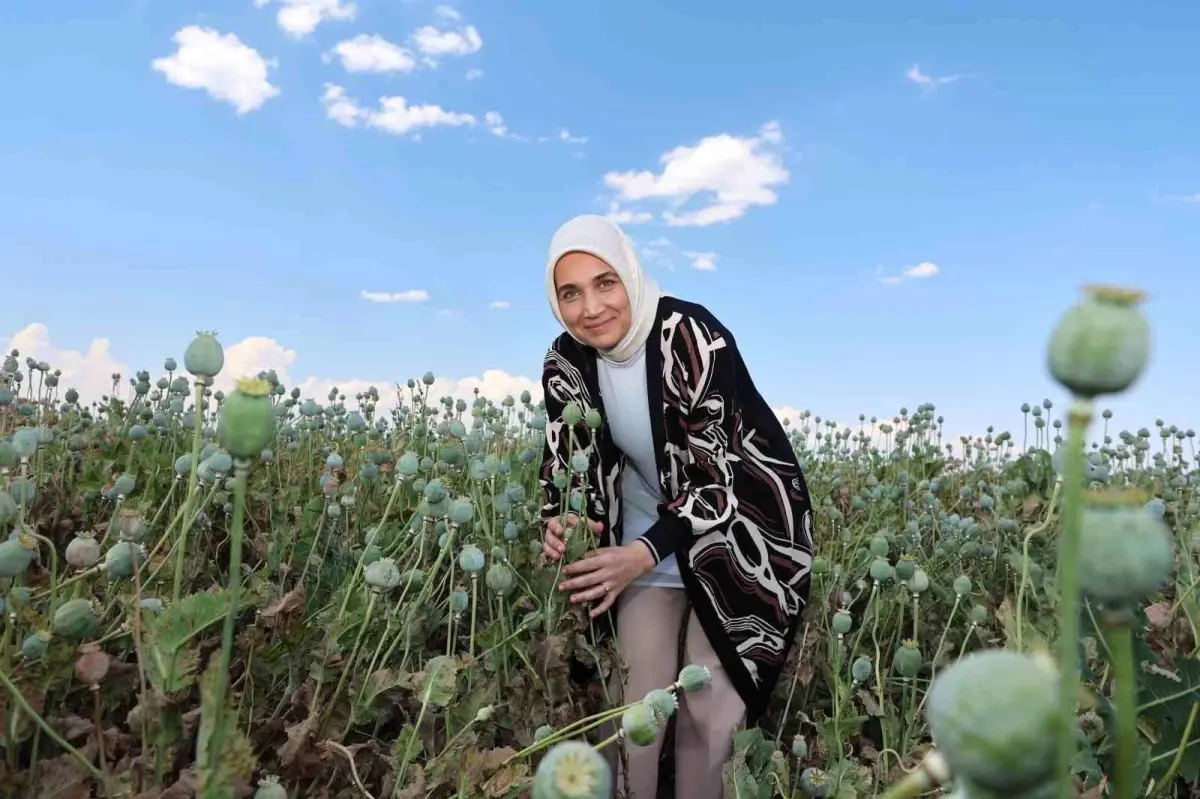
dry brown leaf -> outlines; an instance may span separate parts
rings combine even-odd
[[[39,762],[35,773],[34,784],[36,788],[35,799],[87,799],[91,796],[92,776],[72,754],[64,754],[55,758]],[[94,746],[85,747],[83,754],[90,759],[94,751]]]
[[[297,760],[310,746],[312,733],[316,725],[316,718],[308,716],[301,722],[290,727],[286,731],[288,741],[279,748],[280,768],[289,769],[296,765]]]
[[[68,741],[74,741],[91,733],[94,728],[94,724],[91,720],[75,715],[71,715],[64,717],[51,719],[49,723]]]
[[[304,607],[305,595],[305,590],[303,586],[299,586],[270,604],[261,613],[260,620],[265,627],[273,628],[286,621],[288,617]]]

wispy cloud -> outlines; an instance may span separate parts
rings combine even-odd
[[[684,255],[691,259],[691,264],[692,268],[702,271],[716,271],[715,264],[719,257],[715,252],[685,252]]]
[[[912,82],[925,88],[934,88],[956,82],[971,76],[964,74],[955,74],[943,76],[934,76],[926,73],[921,70],[918,64],[914,64],[906,71],[906,77]]]
[[[1181,194],[1165,195],[1161,198],[1166,202],[1192,203],[1196,203],[1200,204],[1200,192],[1196,192],[1189,194]]]
[[[505,310],[511,308],[511,303],[506,300],[494,300],[488,306],[494,309]]]
[[[383,292],[361,291],[362,298],[373,303],[389,304],[394,303],[415,303],[428,301],[431,297],[425,289],[411,289],[406,291],[390,292]]]
[[[903,268],[899,274],[885,274],[882,266],[878,266],[876,270],[876,281],[886,285],[894,285],[909,280],[929,279],[938,275],[940,271],[939,267],[931,262],[923,262]]]
[[[652,213],[621,208],[620,203],[614,200],[610,203],[608,212],[604,215],[610,220],[618,225],[631,225],[648,223],[654,219]]]

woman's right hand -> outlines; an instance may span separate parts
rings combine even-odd
[[[559,518],[555,517],[548,520],[545,527],[544,546],[544,555],[551,561],[559,560],[566,553],[566,546],[564,528]],[[599,535],[603,529],[604,523],[588,519],[588,523],[594,534]],[[566,516],[566,521],[569,526],[573,526],[579,522],[578,514],[571,513]]]

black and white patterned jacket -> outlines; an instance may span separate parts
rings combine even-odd
[[[746,707],[748,724],[755,724],[767,704],[793,644],[800,616],[808,600],[813,543],[813,507],[794,451],[779,420],[754,387],[731,333],[703,306],[665,296],[659,301],[657,322],[646,343],[647,384],[660,489],[669,500],[659,505],[659,518],[642,537],[658,561],[675,553],[689,601]],[[561,514],[564,492],[555,487],[554,474],[567,471],[567,427],[562,419],[563,408],[571,401],[604,412],[597,377],[596,351],[563,332],[549,348],[544,361],[543,385],[547,415],[546,438],[540,481],[546,493],[542,519]],[[591,451],[586,427],[581,423],[574,432],[574,452],[589,452],[587,516],[604,523],[601,545],[610,545],[621,522],[620,476],[625,460],[603,425]]]

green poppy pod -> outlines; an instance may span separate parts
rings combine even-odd
[[[28,635],[22,643],[20,651],[23,659],[31,662],[35,662],[41,659],[47,650],[51,635],[45,631],[37,631]]]
[[[905,641],[895,653],[892,662],[893,670],[902,677],[907,678],[915,677],[918,673],[922,664],[922,657],[915,641]]]
[[[448,493],[444,485],[440,479],[434,478],[427,483],[424,489],[424,497],[426,501],[432,505],[443,502],[447,499]]]
[[[489,589],[499,596],[505,596],[511,592],[515,584],[515,575],[512,569],[504,563],[493,563],[488,569],[485,576],[485,582]]]
[[[995,795],[1016,796],[1047,781],[1053,775],[1058,746],[1059,675],[1052,662],[1043,657],[1007,650],[992,649],[970,654],[946,667],[934,680],[927,695],[925,714],[932,737],[955,775]]]
[[[0,578],[12,579],[25,573],[31,564],[36,554],[37,540],[23,531],[0,543]]]
[[[808,748],[807,743],[804,737],[800,735],[795,735],[792,741],[792,745],[791,749],[793,757],[799,760],[804,759],[808,753]]]
[[[803,770],[800,776],[800,785],[807,794],[814,799],[823,799],[828,796],[831,789],[829,777],[820,768],[810,767]]]
[[[288,799],[288,795],[287,791],[280,783],[278,777],[272,775],[268,775],[259,781],[258,787],[253,796],[253,799]]]
[[[381,593],[389,591],[398,586],[402,581],[402,575],[395,563],[391,558],[380,558],[367,565],[364,571],[364,580],[369,587]]]
[[[108,550],[105,557],[104,567],[109,579],[126,579],[132,577],[136,569],[146,559],[146,552],[141,545],[131,541],[119,541]]]
[[[471,574],[476,574],[484,568],[485,562],[485,555],[478,547],[469,544],[464,546],[459,556],[458,561],[460,568],[465,572]]]
[[[222,346],[216,339],[216,332],[199,331],[195,339],[190,343],[185,352],[184,359],[185,368],[194,376],[211,379],[220,372],[224,364],[224,351]]]
[[[1090,399],[1103,394],[1116,394],[1124,391],[1135,382],[1149,361],[1151,346],[1150,326],[1139,306],[1144,296],[1139,292],[1113,287],[1092,286],[1085,288],[1085,299],[1061,316],[1052,334],[1047,353],[1049,370],[1057,381],[1076,395]]]
[[[622,715],[622,729],[625,739],[636,746],[647,746],[653,744],[657,739],[660,728],[653,710],[643,702],[630,705]]]
[[[32,457],[36,453],[38,446],[38,438],[36,430],[31,427],[22,427],[13,433],[11,441],[12,447],[18,458],[25,459]]]
[[[450,608],[452,613],[462,613],[469,607],[469,595],[464,591],[460,590],[456,590],[451,593],[450,600]]]
[[[1079,572],[1081,588],[1092,598],[1113,607],[1135,604],[1154,597],[1171,578],[1175,557],[1173,536],[1165,521],[1153,512],[1141,506],[1089,507],[1084,508],[1080,534]]]
[[[606,759],[600,752],[586,742],[575,740],[567,740],[552,746],[539,764],[534,776],[532,792],[532,799],[609,799],[612,794],[612,772]]]
[[[700,690],[710,684],[712,679],[710,670],[705,666],[692,664],[688,664],[681,669],[676,681],[676,686],[686,692],[692,692]]]
[[[832,627],[835,633],[842,635],[848,634],[852,628],[853,621],[849,612],[843,609],[840,609],[834,613],[832,620]]]
[[[572,401],[566,404],[563,411],[562,416],[563,421],[568,425],[572,427],[580,423],[583,419],[583,410],[577,402]]]
[[[55,611],[52,622],[53,632],[69,639],[78,640],[90,635],[99,626],[99,618],[96,612],[97,609],[93,601],[83,598],[69,600],[64,603]]]
[[[270,387],[266,381],[255,379],[244,379],[237,382],[236,387],[223,403],[218,424],[218,437],[221,445],[230,456],[242,459],[257,458],[272,441],[275,435],[275,420],[269,397]],[[224,464],[213,463],[214,469],[219,472],[229,471],[218,467]],[[222,452],[213,455],[214,462]]]
[[[450,505],[449,516],[452,523],[459,525],[465,524],[471,521],[474,516],[474,504],[470,499],[463,498],[454,500]]]

